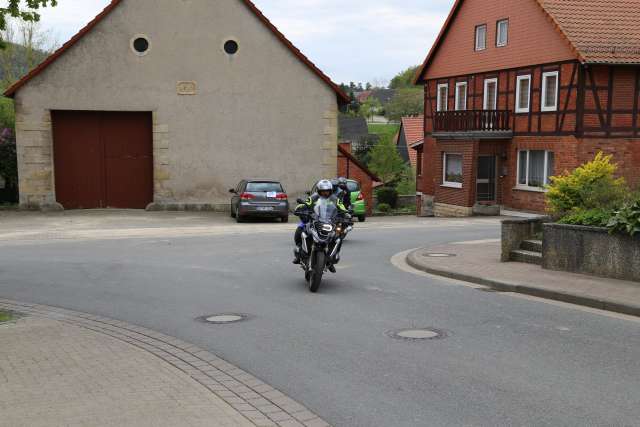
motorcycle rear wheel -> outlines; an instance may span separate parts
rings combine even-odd
[[[319,289],[326,264],[326,257],[324,252],[317,252],[315,258],[309,282],[309,289],[312,293],[316,293]]]

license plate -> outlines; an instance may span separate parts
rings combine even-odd
[[[277,194],[276,192],[267,192],[266,197],[269,198],[276,198]]]
[[[260,211],[272,211],[275,209],[272,207],[257,207],[257,210]]]

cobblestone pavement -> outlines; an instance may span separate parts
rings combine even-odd
[[[204,350],[162,334],[114,320],[40,305],[26,304],[0,299],[0,308],[24,314],[16,320],[0,325],[0,426],[210,426],[214,427],[271,426],[329,426],[301,405],[257,379]]]

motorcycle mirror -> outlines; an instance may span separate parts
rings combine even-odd
[[[305,203],[304,200],[303,200],[300,198],[298,198],[297,201],[298,204],[303,204]]]
[[[309,191],[308,191],[305,193],[309,196],[311,196],[311,192]]]

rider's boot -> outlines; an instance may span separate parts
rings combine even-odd
[[[301,263],[300,253],[301,251],[300,247],[296,247],[294,250],[294,257],[293,264],[298,265]]]
[[[327,267],[330,272],[335,274],[336,273],[336,269],[334,265],[333,264],[329,264]]]

